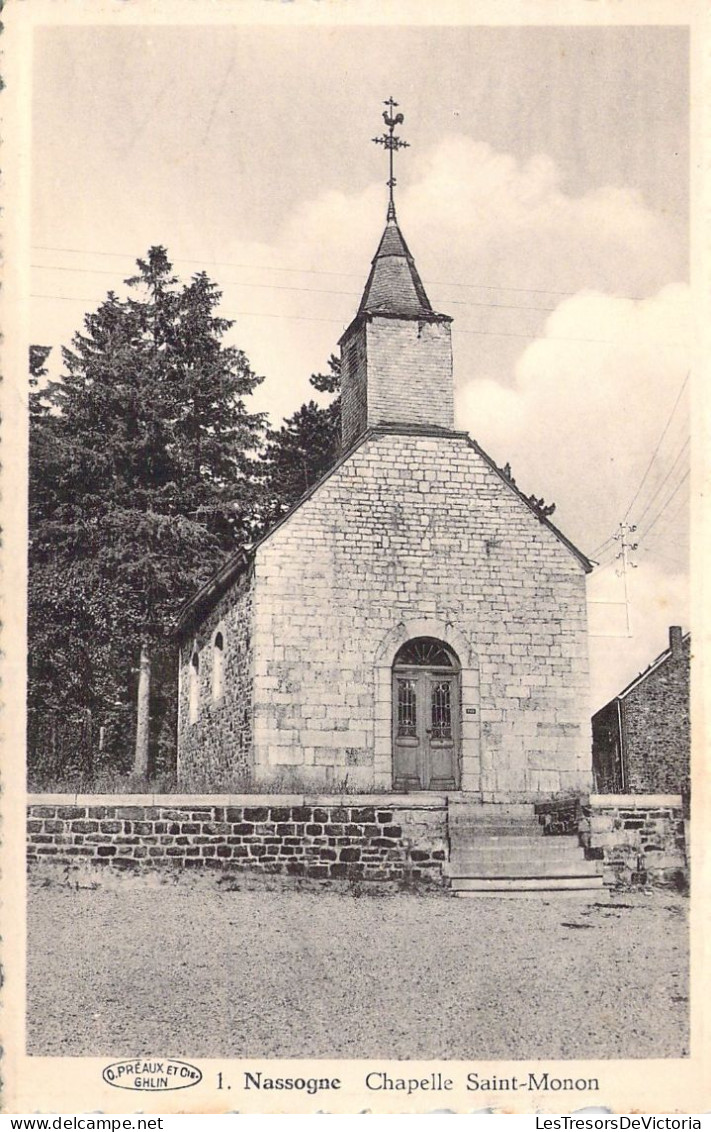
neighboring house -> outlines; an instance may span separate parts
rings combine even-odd
[[[592,716],[594,788],[601,793],[680,793],[688,788],[690,768],[690,724],[689,701],[690,669],[690,634],[683,635],[680,626],[671,626],[669,632],[669,647],[617,696]]]
[[[357,314],[340,339],[342,366],[342,455],[330,472],[249,552],[230,559],[184,609],[180,624],[179,779],[182,789],[210,789],[229,783],[296,791],[466,791],[485,801],[533,801],[564,790],[591,789],[586,590],[590,562],[549,520],[540,500],[528,499],[472,438],[455,429],[450,317],[434,312],[391,208]]]

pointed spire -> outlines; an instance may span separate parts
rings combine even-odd
[[[403,123],[404,113],[394,113],[399,104],[391,97],[384,103],[387,108],[382,115],[388,129],[381,136],[371,139],[377,144],[381,144],[388,153],[389,164],[387,224],[372,264],[371,270],[357,314],[382,314],[396,317],[437,318],[428,298],[414,262],[397,223],[394,195],[396,183],[393,167],[394,153],[410,145],[394,133],[395,127]]]
[[[395,218],[393,205],[393,215],[388,214],[388,220],[375,256],[358,311],[359,315],[365,313],[405,317],[419,317],[432,318],[434,312],[426,293],[413,259]]]

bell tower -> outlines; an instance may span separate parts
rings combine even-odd
[[[394,127],[403,121],[402,113],[394,114],[395,103],[391,98],[383,115],[388,131],[373,140],[388,149],[390,170],[387,220],[357,313],[340,340],[342,387],[342,450],[347,450],[368,428],[387,424],[452,430],[454,423],[454,407],[451,338],[451,317],[434,312],[410,252],[398,226],[394,201],[393,153],[408,144],[394,134]]]

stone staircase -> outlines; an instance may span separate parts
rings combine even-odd
[[[532,804],[485,804],[450,800],[448,811],[450,858],[446,869],[453,895],[464,898],[511,895],[532,897],[553,894],[604,900],[607,896],[601,873],[601,862],[586,860],[576,835],[545,836]]]

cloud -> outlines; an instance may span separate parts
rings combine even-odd
[[[473,433],[500,463],[510,461],[520,487],[558,503],[554,521],[588,554],[612,534],[623,517],[639,527],[627,540],[641,543],[630,559],[638,564],[627,572],[632,636],[627,638],[623,585],[610,566],[593,574],[589,582],[593,708],[601,706],[664,648],[670,623],[688,624],[688,580],[686,569],[688,530],[688,485],[682,481],[688,462],[689,403],[684,380],[689,371],[692,328],[689,288],[683,284],[670,284],[642,302],[589,291],[566,300],[548,317],[543,334],[525,349],[518,360],[512,388],[488,379],[471,381],[460,391],[459,424]],[[620,545],[611,541],[598,553],[603,563],[615,557]]]
[[[663,216],[646,206],[637,190],[610,185],[578,196],[565,193],[562,173],[549,156],[539,154],[524,162],[464,135],[452,135],[414,159],[408,173],[408,185],[396,189],[399,220],[425,279],[507,287],[547,286],[557,291],[579,291],[584,285],[632,293],[654,290],[684,272],[675,231]],[[267,263],[364,273],[384,224],[385,187],[376,183],[352,195],[330,190],[302,203],[286,222],[272,247],[261,249]]]
[[[510,461],[523,488],[555,500],[567,533],[590,551],[604,539],[625,513],[662,432],[690,366],[691,320],[690,292],[686,284],[672,284],[661,289],[657,295],[640,302],[590,291],[566,300],[548,317],[543,334],[525,349],[516,363],[514,387],[499,384],[491,378],[469,382],[462,388],[459,400],[459,424],[473,433],[500,462]],[[684,396],[676,409],[657,468],[669,468],[688,428],[688,401]],[[630,517],[634,521],[648,500],[657,475],[656,466]]]
[[[604,293],[648,295],[684,273],[675,232],[669,220],[649,208],[633,188],[610,186],[577,195],[566,192],[564,172],[545,154],[521,161],[469,136],[452,134],[428,150],[407,150],[397,192],[398,216],[435,308],[454,316],[455,369],[460,387],[477,378],[505,386],[513,382],[516,362],[527,342],[541,335],[548,314],[565,293],[595,288]],[[308,375],[324,363],[356,309],[384,223],[386,186],[379,181],[354,192],[322,191],[301,202],[277,227],[268,243],[246,239],[240,230],[238,202],[234,224],[207,225],[202,212],[170,199],[163,202],[159,226],[151,209],[127,205],[118,222],[125,246],[143,251],[152,243],[165,242],[182,275],[203,265],[224,290],[223,309],[238,320],[233,340],[245,349],[255,368],[268,377],[258,400],[277,417],[293,411],[309,393]],[[66,342],[80,320],[77,307],[66,302],[40,304],[35,339]],[[97,299],[132,269],[130,262],[116,267],[117,278],[43,277],[48,286],[74,287],[76,294],[89,298],[93,286]]]
[[[595,338],[598,319],[610,314],[600,310],[599,295],[642,296],[653,294],[686,271],[676,233],[667,219],[648,207],[635,189],[610,185],[578,196],[566,193],[562,171],[544,154],[523,162],[469,137],[452,135],[413,159],[407,185],[397,189],[398,218],[435,308],[454,316],[455,368],[459,387],[479,378],[504,386],[513,382],[517,361],[527,341],[551,334],[545,320],[555,311],[555,333],[580,338]],[[246,325],[259,368],[271,376],[277,412],[284,398],[294,397],[296,368],[304,351],[311,351],[307,372],[325,358],[355,311],[384,222],[385,196],[383,184],[372,184],[353,194],[327,190],[300,204],[269,245],[226,244],[220,258],[262,265],[270,270],[243,276],[256,282],[279,282],[281,289],[256,288],[245,305],[248,291],[226,289],[226,304],[290,317]],[[568,310],[564,298],[589,290],[587,312],[579,304]],[[619,321],[626,322],[630,309],[620,308]],[[577,370],[584,350],[577,342]]]
[[[673,237],[663,218],[645,205],[638,191],[628,187],[606,186],[575,197],[564,192],[562,172],[550,157],[541,153],[522,163],[511,155],[497,152],[489,144],[461,136],[450,136],[421,158],[415,169],[419,177],[402,199],[408,216],[428,218],[437,224],[436,234],[469,230],[463,251],[468,255],[504,245],[511,249],[534,246],[554,252],[561,267],[576,267],[580,248],[594,248],[596,263],[604,263],[606,249],[627,247],[633,254],[638,267],[647,256],[639,241],[652,242],[658,252],[664,246],[668,255],[673,253]],[[508,272],[509,260],[496,266]]]

